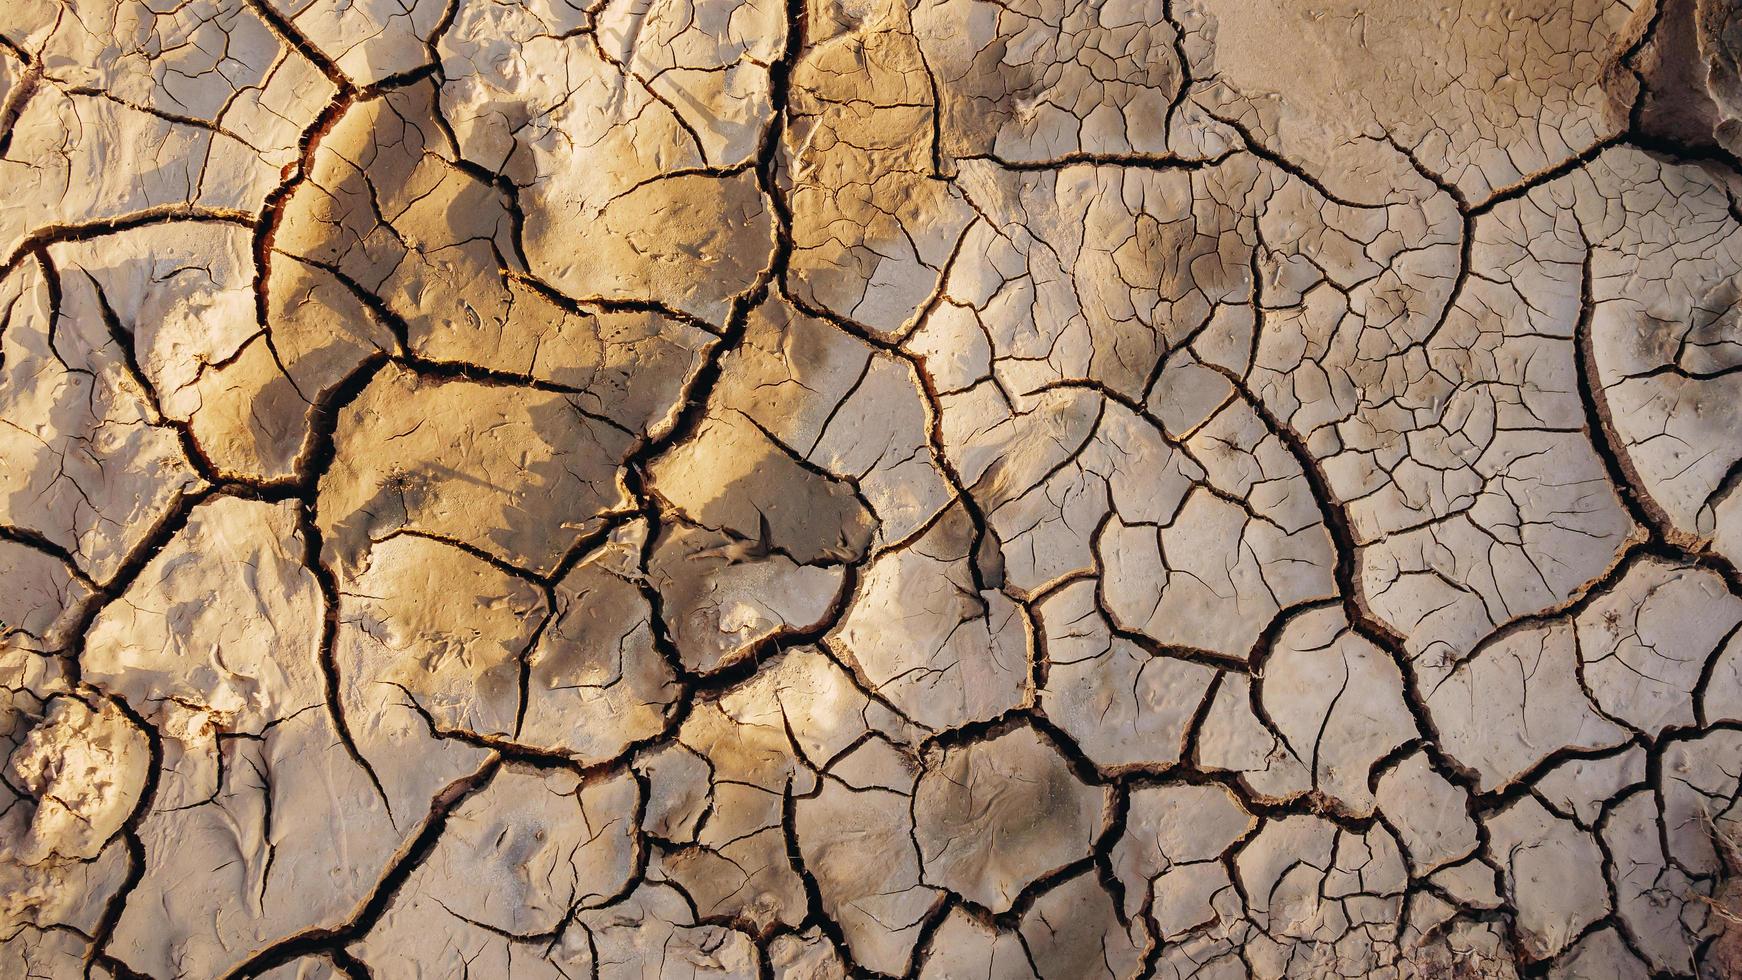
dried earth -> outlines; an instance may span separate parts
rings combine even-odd
[[[0,35],[0,977],[1029,978],[1726,978],[1742,970],[1742,9],[1729,0],[1475,0],[1462,4],[1207,0],[489,0],[5,0]]]

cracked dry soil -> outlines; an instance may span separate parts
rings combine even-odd
[[[1742,11],[1733,0],[1314,0],[409,0],[5,0],[0,23],[0,976],[24,978],[1234,978],[1742,978]]]

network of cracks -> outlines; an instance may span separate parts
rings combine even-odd
[[[1742,355],[1742,10],[1722,0],[1267,4],[1243,0],[158,0],[154,0],[9,0],[0,10],[0,974],[19,977],[1016,978],[1726,978],[1742,973]]]

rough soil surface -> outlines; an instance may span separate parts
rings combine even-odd
[[[1742,9],[1732,0],[1314,0],[0,0],[0,978],[927,978],[1737,978],[1742,970]]]

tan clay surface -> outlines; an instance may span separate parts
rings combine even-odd
[[[728,979],[1742,978],[1742,9],[1732,0],[592,0],[0,0],[0,978],[724,978]]]

